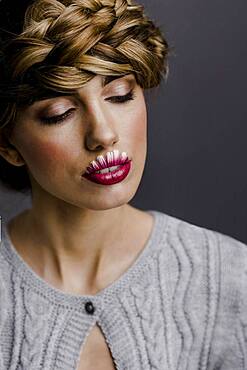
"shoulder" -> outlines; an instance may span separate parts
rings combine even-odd
[[[172,315],[183,338],[188,338],[189,335],[204,344],[205,357],[210,355],[211,368],[218,368],[218,364],[222,363],[224,369],[239,369],[239,360],[244,354],[247,365],[247,246],[233,237],[189,222],[175,217],[164,214],[160,217],[167,218],[166,237],[162,241],[160,251],[157,258],[160,284],[165,293],[167,307],[171,309]]]
[[[233,237],[215,230],[210,229],[173,216],[167,215],[161,212],[160,212],[163,216],[168,218],[167,237],[170,242],[173,241],[185,245],[189,248],[200,248],[200,247],[212,249],[217,249],[223,259],[223,263],[228,259],[233,262],[246,263],[247,255],[247,245]]]
[[[6,256],[4,252],[5,242],[5,226],[3,223],[0,227],[1,231],[0,238],[0,333],[1,331],[1,326],[3,322],[6,317],[8,308],[11,301],[12,277],[13,267]]]
[[[190,270],[192,276],[196,277],[201,275],[203,279],[210,286],[210,290],[215,292],[216,295],[220,295],[222,304],[225,305],[225,310],[234,311],[235,314],[242,312],[246,318],[247,325],[247,245],[233,237],[217,231],[206,228],[172,216],[168,216],[167,247],[171,249],[176,256],[176,260],[180,270]]]
[[[247,245],[244,243],[226,234],[197,225],[181,219],[165,214],[161,212],[164,218],[167,217],[166,239],[161,249],[173,265],[174,269],[178,269],[182,272],[185,271],[185,274],[190,272],[192,276],[202,276],[202,278],[212,282],[212,285],[218,282],[218,286],[227,292],[236,295],[246,295],[247,300]]]
[[[7,282],[7,276],[8,274],[6,272],[6,265],[0,253],[0,333],[7,316],[8,299]],[[1,358],[0,360],[0,365],[1,363]],[[1,241],[0,244],[1,246]]]

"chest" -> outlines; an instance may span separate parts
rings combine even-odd
[[[80,355],[79,364],[76,370],[116,370],[112,356],[109,348],[107,344],[104,336],[99,326],[95,325],[90,332],[88,337],[86,338],[84,343],[81,349]]]

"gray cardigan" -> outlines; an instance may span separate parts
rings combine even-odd
[[[0,249],[0,370],[76,370],[79,361],[80,349],[91,329],[97,321],[105,336],[117,370],[205,370],[236,370],[247,369],[247,246],[231,237],[199,227],[157,211],[149,211],[155,218],[154,227],[148,241],[136,260],[122,276],[97,294],[92,296],[87,296],[68,294],[59,290],[45,282],[24,262],[11,243],[5,224],[2,225],[2,239]]]

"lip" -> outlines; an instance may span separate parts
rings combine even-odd
[[[120,165],[121,166],[117,169],[111,172],[100,174],[102,173],[96,173],[96,171],[89,174],[90,173],[86,173],[82,176],[92,182],[104,185],[112,185],[123,181],[128,175],[130,171],[131,167],[131,160],[127,160],[124,164]]]
[[[97,171],[108,168],[114,166],[122,165],[128,162],[129,160],[128,156],[126,152],[123,152],[120,154],[119,150],[114,150],[110,152],[107,152],[104,156],[102,155],[98,156],[95,161],[94,159],[87,168],[86,172],[82,175],[95,173]]]

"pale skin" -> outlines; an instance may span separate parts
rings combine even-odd
[[[97,76],[79,90],[76,95],[55,98],[38,101],[21,112],[17,117],[17,123],[10,139],[11,147],[1,140],[0,154],[10,163],[16,166],[27,165],[32,187],[32,208],[13,218],[9,223],[8,228],[11,239],[18,252],[34,271],[50,284],[68,293],[77,294],[95,294],[121,276],[130,266],[144,247],[153,227],[153,220],[152,216],[127,204],[134,196],[140,183],[144,170],[147,151],[147,113],[143,90],[137,84],[133,75],[128,75],[112,81],[103,87],[103,76]],[[115,149],[127,153],[132,162],[132,167],[128,176],[120,183],[106,186],[91,182],[80,176],[97,156]],[[41,117],[48,117],[60,115],[69,110],[73,112],[59,123],[47,125],[41,124]],[[133,88],[134,99],[121,103],[116,103],[111,97],[127,95]]]

